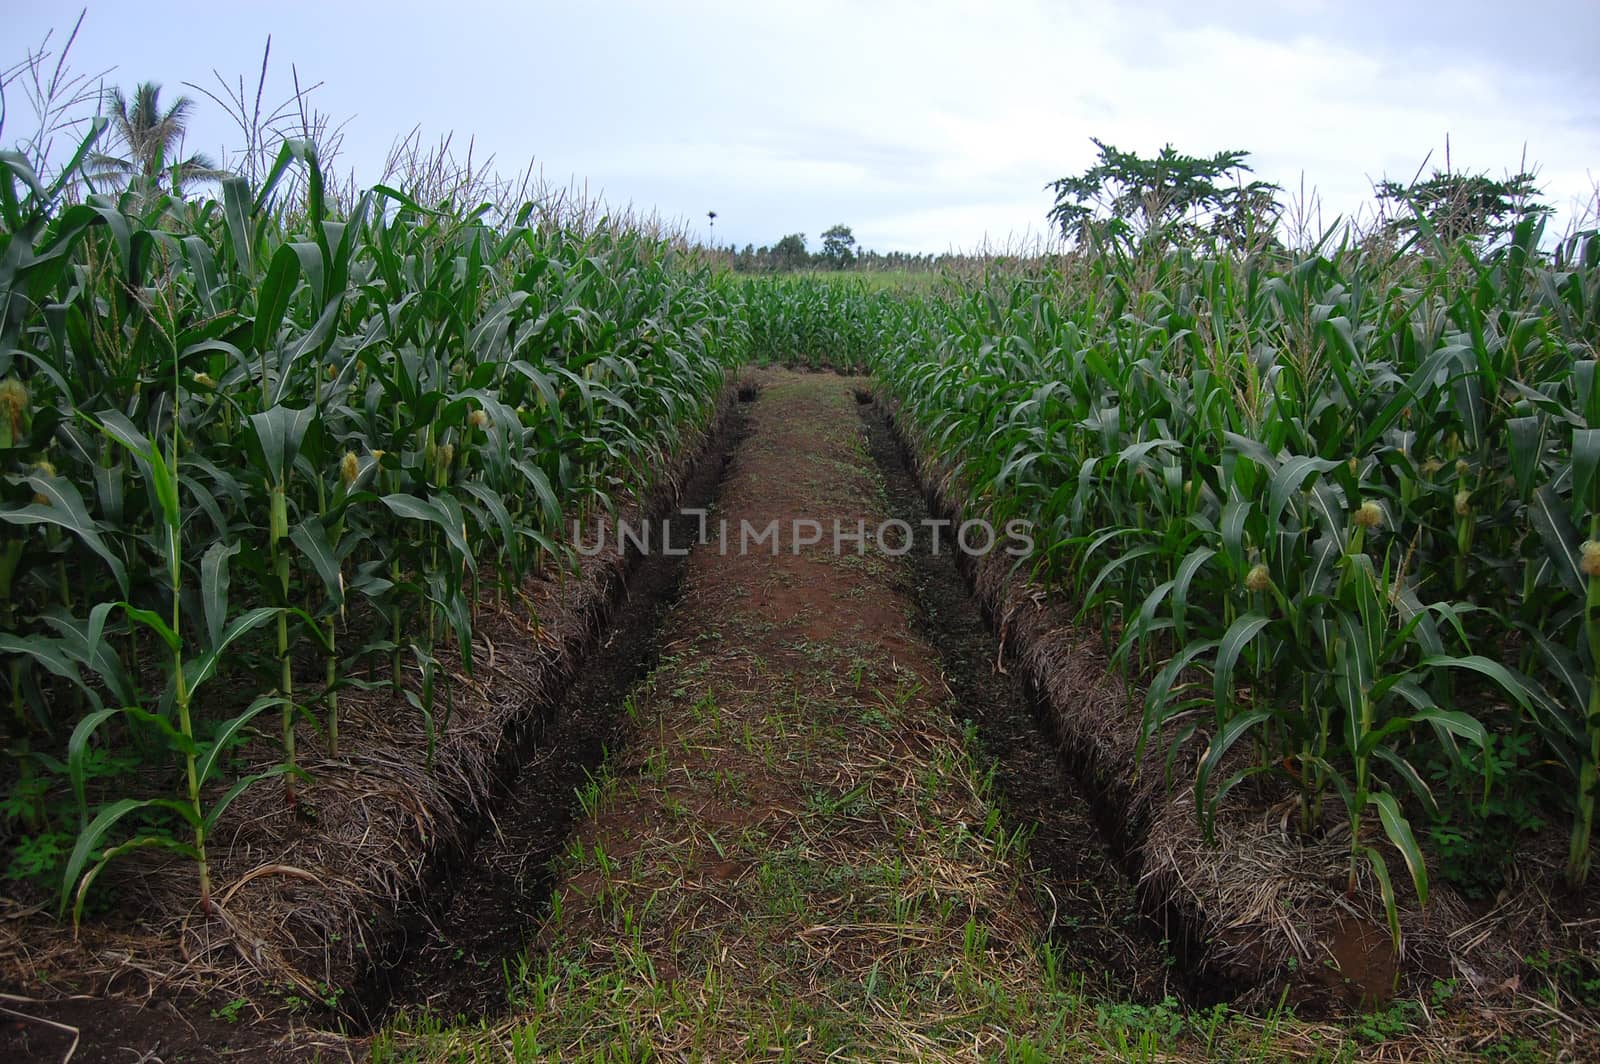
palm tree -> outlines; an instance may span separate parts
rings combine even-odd
[[[179,161],[173,157],[181,148],[185,126],[193,106],[192,98],[180,96],[163,112],[161,108],[159,83],[143,82],[136,86],[131,104],[120,88],[112,88],[106,95],[107,108],[114,135],[125,152],[121,156],[96,153],[89,158],[87,169],[93,177],[121,177],[132,187],[135,183],[151,189],[159,189],[163,175],[173,174],[175,193],[180,193],[183,182],[215,180],[226,175],[209,156],[197,153]]]

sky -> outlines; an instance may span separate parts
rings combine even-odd
[[[220,157],[240,140],[224,113],[183,82],[220,91],[215,75],[254,82],[268,34],[273,40],[266,96],[288,97],[292,62],[318,108],[345,124],[338,169],[375,183],[394,139],[418,127],[428,141],[448,133],[508,173],[534,162],[547,180],[678,221],[703,240],[714,209],[716,243],[770,245],[786,233],[803,232],[814,250],[828,226],[848,224],[864,248],[933,253],[1020,244],[1047,233],[1048,182],[1094,165],[1093,137],[1147,155],[1168,143],[1191,155],[1245,149],[1257,177],[1281,184],[1312,226],[1371,209],[1373,182],[1443,165],[1447,139],[1453,168],[1497,176],[1535,165],[1560,227],[1594,204],[1600,160],[1600,9],[1596,0],[1448,0],[1284,0],[1260,4],[1155,0],[1140,3],[988,2],[555,2],[297,0],[151,7],[124,1],[92,4],[69,57],[73,69],[125,87],[149,79],[198,99],[186,147]],[[0,67],[11,65],[54,26],[58,45],[76,17],[76,6],[8,0]],[[27,99],[12,85],[2,139],[13,143],[31,122]]]

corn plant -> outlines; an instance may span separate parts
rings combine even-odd
[[[337,213],[326,197],[314,148],[291,142],[259,185],[225,178],[215,199],[92,196],[74,203],[70,174],[45,187],[19,155],[0,153],[0,643],[5,659],[7,767],[37,798],[23,825],[31,835],[67,834],[58,899],[76,914],[105,862],[133,848],[168,847],[197,863],[200,905],[212,905],[208,841],[228,805],[252,782],[282,775],[295,811],[305,734],[322,729],[331,756],[353,739],[340,718],[341,691],[382,688],[419,714],[432,744],[450,716],[439,656],[451,649],[469,671],[478,591],[487,571],[508,596],[529,576],[568,564],[562,519],[645,489],[688,434],[705,426],[749,335],[738,293],[682,251],[634,231],[578,222],[531,203],[505,219],[379,186]],[[171,762],[176,774],[170,790],[149,770]],[[275,736],[257,727],[268,710],[278,715]]]
[[[842,370],[865,369],[874,351],[893,342],[904,331],[914,303],[905,293],[871,288],[861,279],[815,277],[805,278],[763,277],[746,280],[743,285],[744,317],[749,329],[749,352],[754,360],[819,368],[827,365]]]
[[[1320,833],[1331,796],[1350,835],[1352,890],[1360,865],[1374,869],[1395,933],[1397,905],[1370,823],[1406,863],[1416,895],[1427,898],[1425,848],[1411,825],[1418,814],[1440,815],[1424,770],[1432,762],[1488,777],[1487,738],[1532,730],[1570,777],[1571,883],[1584,882],[1592,849],[1597,696],[1588,604],[1600,566],[1598,395],[1593,385],[1600,302],[1600,239],[1588,233],[1543,253],[1538,221],[1526,222],[1488,255],[1468,245],[1369,248],[1350,242],[1244,256],[1202,247],[1065,259],[1058,273],[991,276],[963,291],[940,293],[907,314],[908,329],[870,356],[874,372],[990,519],[1029,518],[1037,528],[1034,577],[1066,594],[1146,690],[1144,742],[1174,766],[1176,752],[1198,742],[1193,788],[1197,815],[1207,831],[1221,801],[1243,782],[1274,777],[1298,797],[1301,830]]]

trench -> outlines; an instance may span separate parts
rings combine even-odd
[[[1196,952],[1167,909],[1139,889],[1135,849],[1125,817],[1081,776],[1041,697],[997,637],[994,624],[975,595],[969,566],[962,566],[949,529],[942,532],[939,551],[933,549],[934,530],[923,521],[951,518],[929,502],[914,471],[913,458],[881,404],[867,391],[857,391],[858,410],[892,515],[913,527],[916,542],[905,558],[921,634],[939,653],[956,712],[973,731],[991,777],[1006,829],[1026,833],[1035,886],[1049,921],[1051,944],[1072,968],[1085,975],[1088,988],[1115,998],[1153,1004],[1171,998],[1202,1006],[1220,999],[1215,988],[1204,985],[1189,962]]]
[[[555,861],[583,813],[578,793],[627,737],[626,695],[659,661],[661,623],[679,597],[687,558],[678,548],[691,541],[700,519],[685,512],[715,507],[728,466],[747,430],[741,407],[734,408],[723,431],[697,463],[674,508],[653,529],[670,528],[671,554],[656,548],[632,555],[620,597],[560,698],[517,728],[508,747],[515,753],[472,843],[449,860],[422,913],[411,921],[397,963],[380,973],[361,991],[356,1023],[369,1030],[391,1015],[421,1009],[443,1018],[496,1016],[506,1010],[508,978],[525,959],[547,911],[556,882]]]
[[[1022,669],[1007,669],[998,639],[948,541],[935,553],[924,519],[931,514],[907,452],[886,414],[868,391],[857,392],[857,407],[890,513],[916,530],[915,544],[903,560],[908,596],[916,603],[916,630],[936,651],[958,715],[971,729],[1007,830],[1027,834],[1032,877],[1062,969],[1078,972],[1095,996],[1152,1003],[1173,997],[1192,1002],[1210,997],[1195,988],[1158,908],[1141,899],[1116,811],[1098,804],[1092,788],[1082,784]],[[627,697],[659,661],[661,624],[680,594],[687,558],[655,551],[633,560],[622,597],[561,700],[521,728],[512,746],[518,754],[472,845],[450,863],[421,920],[414,920],[400,959],[363,994],[363,1013],[373,1020],[423,1010],[445,1019],[492,1019],[507,1011],[507,988],[530,959],[556,883],[555,864],[584,813],[577,795],[628,737]],[[728,430],[697,466],[675,510],[677,529],[697,526],[685,510],[714,508],[730,462],[746,433],[737,411]],[[753,388],[738,394],[743,402],[757,397]]]

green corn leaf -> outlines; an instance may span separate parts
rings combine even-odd
[[[232,246],[234,261],[246,277],[253,278],[255,273],[250,218],[252,207],[248,182],[242,177],[227,177],[220,182],[222,195],[224,221]]]
[[[59,476],[47,476],[35,474],[24,478],[25,482],[49,502],[34,502],[17,509],[0,510],[0,519],[15,525],[51,524],[69,531],[105,562],[122,593],[127,594],[128,576],[122,560],[115,555],[101,536],[102,527],[90,517],[80,494],[72,484]]]
[[[457,558],[471,566],[475,565],[472,554],[466,543],[461,523],[452,519],[452,515],[436,499],[422,499],[404,492],[382,497],[381,502],[397,516],[406,519],[425,522],[438,527],[446,536]]]
[[[1232,432],[1224,432],[1224,438],[1229,449],[1259,466],[1263,471],[1270,475],[1276,471],[1279,465],[1278,459],[1258,440]]]
[[[1596,470],[1600,468],[1600,428],[1574,429],[1572,449],[1572,498],[1591,512],[1600,512],[1600,484],[1596,477]]]
[[[340,561],[328,539],[326,529],[321,518],[312,516],[290,528],[289,538],[301,554],[310,564],[321,580],[330,606],[336,608],[344,604],[344,591]]]
[[[1231,567],[1237,573],[1242,573],[1247,569],[1246,562],[1245,526],[1254,506],[1246,500],[1234,498],[1230,500],[1223,510],[1220,532],[1222,545]]]
[[[1403,624],[1410,627],[1410,634],[1427,655],[1445,655],[1445,647],[1438,627],[1433,618],[1432,611],[1428,610],[1410,587],[1402,585],[1391,592],[1391,600],[1395,606],[1397,615]]]
[[[1329,593],[1337,570],[1337,565],[1343,554],[1343,547],[1334,537],[1324,534],[1312,541],[1308,566],[1304,571],[1303,589],[1308,596],[1321,596]]]
[[[249,416],[249,420],[253,431],[257,454],[264,470],[274,483],[281,484],[292,467],[316,415],[315,409],[310,407],[299,409],[279,405]]]
[[[185,663],[185,676],[191,695],[198,691],[215,673],[230,646],[240,638],[271,620],[276,619],[283,610],[277,607],[257,607],[237,617],[225,626],[218,640],[195,659]]]
[[[1581,539],[1571,520],[1565,507],[1547,484],[1541,486],[1534,494],[1529,506],[1529,515],[1543,542],[1555,576],[1571,594],[1581,597],[1585,594],[1586,578],[1581,571],[1578,552]]]
[[[1334,646],[1333,658],[1335,690],[1346,711],[1348,748],[1353,750],[1360,745],[1359,722],[1371,682],[1371,664],[1366,652],[1366,641],[1362,632],[1352,630],[1356,622],[1346,613],[1341,612],[1336,622],[1339,634]]]
[[[137,688],[118,654],[105,637],[106,626],[112,612],[118,609],[117,602],[103,602],[96,605],[85,622],[59,615],[45,618],[47,624],[61,634],[61,643],[73,659],[90,668],[115,698],[123,704],[133,704],[140,700]]]
[[[1342,388],[1347,402],[1354,404],[1360,402],[1361,394],[1350,371],[1361,366],[1363,361],[1355,341],[1354,328],[1348,317],[1336,316],[1324,320],[1317,329],[1332,350],[1329,364]]]
[[[1157,547],[1147,544],[1133,548],[1114,558],[1101,567],[1083,597],[1083,610],[1102,605],[1100,593],[1103,586],[1119,574],[1124,568],[1144,559],[1155,555]],[[1086,564],[1099,547],[1110,542],[1113,537],[1120,538],[1124,534],[1134,534],[1139,530],[1116,530],[1116,532],[1098,538],[1084,554],[1083,559]],[[1108,597],[1116,599],[1115,590],[1108,592]]]
[[[1198,767],[1194,788],[1197,814],[1206,836],[1210,840],[1213,819],[1208,808],[1207,793],[1209,779],[1232,747],[1254,728],[1272,720],[1274,714],[1268,709],[1257,709],[1236,715],[1227,721],[1213,737]]]
[[[1373,751],[1373,757],[1393,769],[1396,775],[1410,788],[1430,816],[1437,816],[1440,811],[1431,789],[1411,763],[1387,746],[1381,746]]]
[[[80,827],[87,821],[86,772],[86,762],[89,743],[98,727],[121,712],[119,706],[99,710],[86,715],[79,721],[69,739],[67,750],[67,763],[70,783],[79,812]]]
[[[1183,671],[1201,657],[1215,650],[1217,646],[1217,640],[1200,640],[1187,644],[1159,671],[1146,692],[1144,725],[1140,747],[1142,754],[1143,742],[1153,735],[1168,718],[1167,710],[1171,701],[1172,691]]]
[[[1590,678],[1569,649],[1554,642],[1548,636],[1529,625],[1519,625],[1519,630],[1533,642],[1547,670],[1560,684],[1559,691],[1575,710],[1588,705],[1590,694]]]
[[[1535,479],[1537,468],[1545,446],[1545,418],[1537,415],[1508,418],[1505,425],[1509,432],[1510,446],[1509,450],[1510,464],[1519,495],[1524,501],[1528,500],[1537,484]]]
[[[1216,711],[1220,720],[1226,718],[1233,706],[1234,692],[1234,671],[1239,655],[1271,622],[1271,618],[1256,612],[1250,612],[1242,615],[1231,624],[1218,645],[1213,677],[1213,694],[1216,700]]]
[[[1267,519],[1269,533],[1278,527],[1283,510],[1291,497],[1299,491],[1307,478],[1320,473],[1325,473],[1337,466],[1336,462],[1311,456],[1297,455],[1286,459],[1272,475],[1270,483]]]
[[[80,891],[80,878],[94,851],[100,847],[117,823],[130,814],[144,809],[183,807],[182,803],[169,799],[139,799],[125,798],[112,803],[97,814],[94,819],[80,830],[66,865],[59,898],[58,915],[63,917],[76,891],[80,909],[87,882]],[[172,841],[164,838],[162,842]]]
[[[13,654],[30,658],[53,674],[71,682],[84,692],[97,709],[101,700],[91,685],[85,683],[78,667],[81,659],[69,651],[65,640],[38,636],[18,636],[8,632],[0,632],[0,653]]]
[[[1364,430],[1352,449],[1352,453],[1361,454],[1366,452],[1392,428],[1408,408],[1425,406],[1428,399],[1440,385],[1440,374],[1456,356],[1452,348],[1439,348],[1427,357],[1376,416],[1364,426]]]
[[[149,629],[156,634],[172,652],[181,649],[182,642],[177,632],[172,629],[161,615],[149,610],[133,606],[124,601],[116,604],[129,619]]]
[[[289,703],[285,698],[275,695],[257,697],[243,712],[225,721],[217,730],[211,741],[205,745],[197,762],[197,777],[202,785],[211,779],[216,770],[220,760],[234,740],[248,723],[265,710],[279,708]]]
[[[1310,490],[1310,500],[1312,511],[1316,516],[1325,534],[1338,544],[1339,550],[1343,551],[1348,542],[1348,531],[1345,515],[1348,506],[1339,488],[1327,479],[1316,481]]]
[[[58,176],[49,189],[41,194],[39,198],[48,201],[54,201],[69,184],[79,178],[80,170],[93,145],[101,139],[111,121],[106,115],[96,115],[89,120],[89,129],[79,142],[72,156],[58,172]]]
[[[207,809],[203,824],[205,834],[209,836],[233,801],[249,788],[259,782],[284,775],[289,775],[303,782],[310,782],[311,776],[297,766],[286,764],[279,764],[260,772],[244,776],[233,782],[225,792]]]
[[[1591,358],[1584,358],[1574,362],[1572,366],[1572,374],[1576,399],[1576,407],[1582,418],[1584,426],[1600,428],[1600,387],[1596,387],[1596,362]],[[1556,298],[1551,302],[1559,304],[1560,300]]]
[[[1367,846],[1362,848],[1362,852],[1379,883],[1381,899],[1384,906],[1386,919],[1390,930],[1392,944],[1397,952],[1402,948],[1402,937],[1396,896],[1386,863],[1381,853],[1375,847]]]
[[[226,544],[219,542],[211,546],[203,557],[201,568],[201,592],[208,639],[210,645],[217,645],[221,640],[227,616],[230,581],[229,560],[242,549],[239,543]]]
[[[1202,823],[1214,827],[1217,811],[1229,793],[1239,785],[1252,778],[1273,771],[1276,765],[1248,765],[1231,774],[1216,786],[1215,790],[1207,802],[1203,815]]]
[[[556,528],[559,524],[561,515],[559,502],[551,483],[544,471],[526,461],[519,460],[514,463],[514,467],[522,474],[528,484],[534,490],[546,528]]]
[[[1387,836],[1403,857],[1410,872],[1420,903],[1426,905],[1428,897],[1428,885],[1425,860],[1412,832],[1410,824],[1392,795],[1386,792],[1378,792],[1369,796],[1369,804],[1376,808]]]
[[[1469,450],[1476,451],[1482,446],[1486,435],[1488,423],[1483,390],[1475,357],[1470,349],[1461,346],[1447,349],[1454,355],[1459,367],[1452,379],[1452,387],[1455,411],[1461,421],[1464,439]]]
[[[107,435],[130,452],[148,479],[152,497],[169,536],[175,535],[182,523],[177,484],[175,473],[160,450],[121,412],[107,409],[99,415],[98,427]],[[168,565],[173,565],[169,546],[168,551]]]
[[[503,543],[514,552],[517,541],[516,523],[511,516],[501,495],[490,487],[477,481],[468,481],[461,485],[462,490],[478,501],[500,532]]]
[[[154,847],[168,850],[194,861],[200,860],[200,854],[194,846],[162,835],[139,836],[104,851],[101,857],[81,880],[77,890],[71,918],[75,928],[81,920],[82,910],[90,888],[100,872],[115,858],[137,849]]]
[[[1202,545],[1191,550],[1179,565],[1174,578],[1172,594],[1172,614],[1176,638],[1181,642],[1185,641],[1187,630],[1186,623],[1191,586],[1195,577],[1216,553],[1215,549]]]
[[[275,349],[284,318],[299,282],[300,258],[291,246],[283,245],[273,255],[258,292],[256,313],[253,325],[252,347],[260,353]]]
[[[1502,692],[1509,696],[1520,705],[1526,707],[1530,705],[1531,699],[1530,691],[1526,681],[1512,672],[1499,662],[1481,655],[1426,657],[1418,665],[1418,670],[1441,669],[1455,669],[1476,673],[1494,682]]]

